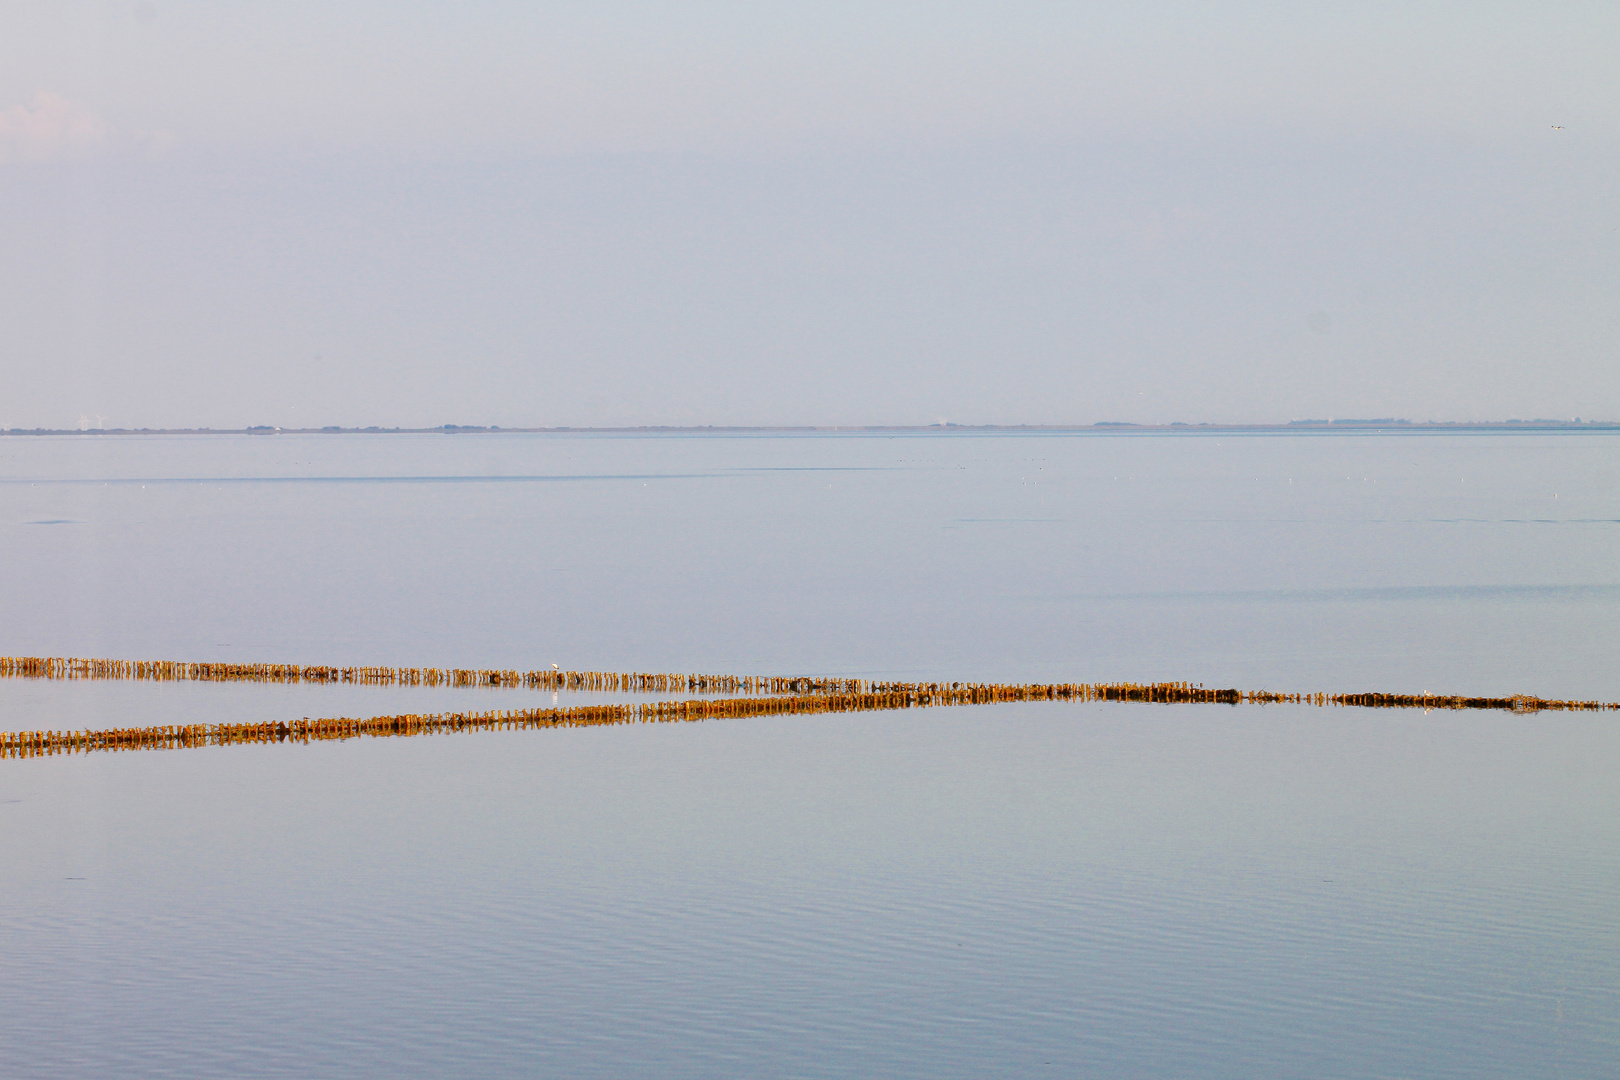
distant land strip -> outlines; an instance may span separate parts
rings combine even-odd
[[[220,746],[407,736],[470,731],[515,730],[876,711],[1034,701],[1108,701],[1174,704],[1294,704],[1344,707],[1503,710],[1514,712],[1618,710],[1620,703],[1545,699],[1526,695],[1506,697],[1386,693],[1302,694],[1205,688],[1187,683],[1040,684],[908,683],[791,679],[782,683],[848,687],[844,689],[719,699],[698,699],[524,709],[267,722],[156,726],[78,731],[32,731],[0,733],[0,758],[19,758],[105,751],[181,749]],[[6,672],[27,677],[93,677],[44,674],[58,661],[9,657],[37,663],[10,665]],[[218,665],[174,665],[206,668]]]
[[[243,428],[0,428],[0,436],[254,435],[505,434],[771,434],[817,433],[1046,433],[1143,434],[1352,432],[1439,433],[1497,432],[1620,432],[1620,420],[1557,419],[1448,421],[1414,421],[1402,418],[1349,418],[1345,419],[1307,419],[1271,424],[1215,423],[1183,423],[1147,424],[1124,421],[1060,424],[965,424],[942,422],[924,425],[683,425],[509,427],[449,424],[430,427],[286,427],[259,425]]]

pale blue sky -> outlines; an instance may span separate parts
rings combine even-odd
[[[115,425],[488,424],[1277,421],[1306,416],[1619,417],[1620,176],[1620,9],[1604,4],[1061,4],[241,3],[0,4],[1,424],[75,426],[82,414]]]

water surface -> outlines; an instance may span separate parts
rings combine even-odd
[[[1620,739],[1613,716],[1028,703],[963,709],[0,761],[1,1072],[8,1076],[1345,1076],[1612,1076],[1619,1053]],[[0,439],[0,551],[1,652],[150,658],[829,674],[886,678],[1187,679],[1223,686],[1620,697],[1612,660],[1620,603],[1620,442],[1597,435],[1207,437],[1045,436],[463,436]],[[505,690],[1,681],[0,718],[7,728],[114,726],[548,704],[551,695]]]

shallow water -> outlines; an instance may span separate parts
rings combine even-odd
[[[0,927],[5,940],[0,1069],[6,1076],[676,1075],[1611,1076],[1620,1057],[1620,738],[1613,714],[1536,716],[1270,707],[1033,704],[866,714],[0,761]],[[0,653],[168,658],[1014,679],[1181,679],[1244,687],[1620,697],[1612,660],[1620,606],[1620,443],[1607,436],[988,436],[620,437],[499,436],[0,439],[0,550],[6,551]],[[525,691],[0,681],[5,728],[116,726],[550,703]]]
[[[1620,630],[1620,441],[1605,435],[1469,436],[490,436],[0,439],[0,542],[21,573],[0,580],[7,620],[0,646],[12,653],[371,664],[795,672],[996,680],[1175,680],[1281,689],[1363,689],[1620,697],[1610,646]]]

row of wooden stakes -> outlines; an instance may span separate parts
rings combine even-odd
[[[748,693],[777,694],[803,692],[835,693],[860,692],[860,680],[796,677],[550,670],[364,667],[316,665],[117,660],[68,657],[0,657],[0,677],[124,680],[334,684],[473,687],[505,687],[544,690],[663,693]]]
[[[888,683],[853,692],[817,692],[722,699],[697,699],[463,713],[407,714],[360,719],[335,718],[276,723],[176,725],[96,731],[0,733],[0,759],[102,751],[175,749],[230,745],[405,736],[477,730],[507,730],[855,712],[1026,701],[1120,701],[1177,704],[1210,703],[1236,705],[1241,703],[1439,709],[1491,709],[1516,711],[1620,709],[1620,703],[1558,701],[1522,696],[1504,698],[1383,694],[1297,694],[1205,688],[1185,683],[1137,684],[1042,684]]]

